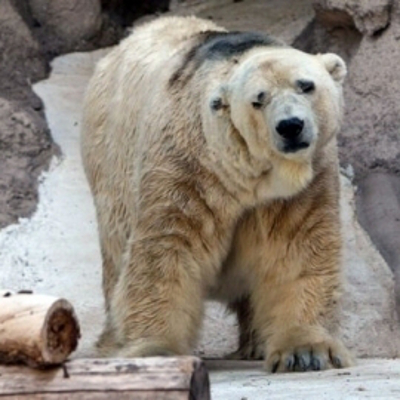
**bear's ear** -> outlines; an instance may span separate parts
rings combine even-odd
[[[226,85],[222,85],[214,91],[210,98],[210,100],[209,105],[212,111],[218,115],[223,115],[229,109],[228,94],[228,89]]]
[[[335,81],[342,84],[347,74],[347,70],[346,65],[342,58],[337,55],[333,53],[327,53],[319,56],[325,66],[327,70]]]

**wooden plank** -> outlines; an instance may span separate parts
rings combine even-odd
[[[96,398],[103,399],[107,394],[107,399],[112,400],[114,395],[119,399],[123,396],[130,396],[135,399],[175,399],[206,400],[210,399],[209,377],[203,362],[195,357],[154,357],[150,358],[124,359],[88,359],[74,360],[67,363],[62,367],[45,370],[34,370],[21,366],[0,366],[0,398],[28,399],[81,399],[85,400]],[[171,393],[180,393],[174,397]]]
[[[228,370],[257,370],[264,371],[264,361],[254,360],[241,360],[219,359],[204,359],[204,364],[205,362],[206,367],[209,371]]]
[[[38,393],[26,395],[4,396],[0,394],[0,398],[3,400],[25,400],[29,399],[34,400],[72,400],[76,399],[89,400],[193,400],[189,396],[189,392],[185,391],[171,391],[167,392],[153,391],[139,392],[137,391],[133,393],[130,391],[125,393],[120,391],[116,392],[92,392],[80,391],[82,392],[66,393]]]

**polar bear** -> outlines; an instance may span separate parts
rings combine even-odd
[[[106,308],[106,323],[97,345],[100,355],[121,357],[188,354],[194,346],[201,326],[205,299],[219,299],[237,313],[240,329],[239,349],[233,356],[241,358],[264,358],[267,371],[302,371],[349,366],[353,359],[331,328],[341,287],[341,242],[339,212],[338,162],[335,139],[342,119],[342,84],[346,74],[345,62],[335,54],[310,55],[292,48],[264,34],[251,32],[229,32],[211,22],[193,17],[163,17],[139,27],[98,63],[86,93],[83,112],[82,145],[83,162],[96,207],[103,263],[103,286]]]

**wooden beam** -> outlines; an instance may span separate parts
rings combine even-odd
[[[219,359],[204,359],[204,362],[208,371],[221,371],[244,370],[255,370],[264,371],[264,361],[252,360],[241,360]]]
[[[210,394],[209,377],[203,362],[195,357],[159,357],[128,359],[86,359],[74,360],[66,363],[61,367],[44,370],[36,370],[21,366],[0,366],[0,399],[19,400],[92,400],[96,399],[115,400],[133,399],[138,400],[210,400]]]

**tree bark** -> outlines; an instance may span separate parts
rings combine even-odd
[[[161,357],[126,359],[87,359],[73,360],[66,363],[61,367],[45,370],[33,370],[25,367],[9,366],[0,366],[0,399],[21,400],[29,399],[36,400],[91,400],[95,399],[116,400],[134,399],[141,400],[210,400],[210,391],[208,374],[202,361],[195,357],[187,357]]]
[[[14,294],[10,291],[0,290],[0,363],[12,364],[23,363],[35,367],[44,367],[49,365],[60,364],[76,349],[80,335],[79,324],[72,305],[66,300],[50,296],[24,293]]]

